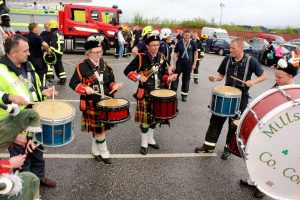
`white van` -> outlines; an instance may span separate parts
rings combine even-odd
[[[224,29],[217,28],[207,27],[203,27],[201,33],[202,38],[204,35],[216,38],[229,38],[228,32]]]

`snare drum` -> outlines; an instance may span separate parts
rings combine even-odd
[[[174,90],[164,89],[157,89],[150,92],[151,98],[151,111],[154,118],[163,120],[170,119],[171,119],[177,116],[177,97],[176,92],[172,91]]]
[[[238,125],[239,127],[240,120],[233,120],[230,125],[230,131],[228,137],[229,137],[227,143],[228,141],[227,146],[228,150],[235,155],[239,157],[241,157],[241,154],[237,144],[237,139],[236,141],[237,136],[236,132]]]
[[[241,121],[237,131],[239,148],[244,152],[247,169],[250,177],[255,183],[260,191],[275,199],[300,199],[300,136],[299,132],[300,128],[300,85],[287,85],[279,88],[275,88],[264,93],[255,99],[245,111],[241,117]],[[294,103],[291,99],[295,100]]]
[[[113,124],[121,123],[126,121],[128,120],[130,116],[129,109],[129,102],[125,99],[121,99],[116,98],[112,99],[108,99],[102,100],[101,101],[97,103],[98,110],[100,111],[100,121],[104,123]]]
[[[236,115],[237,111],[238,111],[241,99],[242,92],[238,88],[227,86],[217,86],[213,88],[212,94],[212,98],[210,107],[210,111],[214,114],[218,116],[225,117],[227,117]]]
[[[33,108],[39,114],[43,132],[36,134],[36,139],[38,140],[46,146],[52,147],[56,147],[65,145],[69,143],[73,140],[74,136],[72,131],[73,127],[73,122],[72,122],[75,117],[75,110],[74,106],[70,104],[65,102],[48,100],[34,105]]]

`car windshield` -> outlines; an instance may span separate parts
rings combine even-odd
[[[229,38],[229,35],[227,33],[217,32],[216,34],[218,38]]]

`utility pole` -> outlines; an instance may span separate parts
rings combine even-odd
[[[223,25],[222,24],[222,21],[223,9],[225,6],[225,4],[221,2],[220,5],[221,10],[220,21],[219,26]]]

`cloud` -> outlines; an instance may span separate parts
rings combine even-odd
[[[272,0],[225,0],[221,1],[213,0],[208,1],[198,0],[140,0],[94,0],[92,1],[98,5],[107,6],[117,5],[123,10],[122,21],[131,21],[136,13],[140,13],[144,18],[150,18],[159,17],[159,19],[183,20],[187,19],[191,19],[199,17],[209,21],[213,18],[219,24],[221,12],[220,3],[224,3],[222,22],[228,24],[232,23],[241,25],[245,25],[275,27],[285,27],[289,26],[294,27],[300,27],[300,14],[299,10],[300,4],[300,0],[271,1]]]

